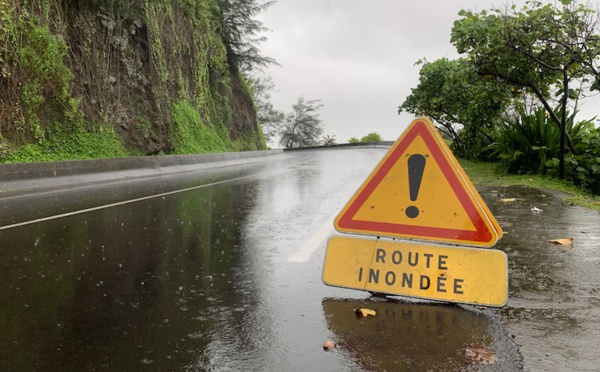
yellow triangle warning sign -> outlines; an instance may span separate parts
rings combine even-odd
[[[413,121],[384,157],[336,218],[335,227],[340,232],[392,237],[486,247],[493,246],[502,234],[500,227],[435,128],[430,119],[420,118]]]

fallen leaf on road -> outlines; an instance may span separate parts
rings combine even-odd
[[[323,348],[325,351],[329,351],[335,348],[336,347],[335,343],[329,340],[323,343]]]
[[[547,242],[557,245],[573,245],[574,238],[563,238],[559,239],[550,240]]]
[[[376,314],[376,311],[370,309],[362,308],[357,308],[359,309],[355,309],[354,311],[356,315],[359,319],[363,317],[373,316],[373,318]]]
[[[479,346],[466,345],[465,354],[466,358],[483,364],[494,364],[497,358],[492,352],[490,352],[483,347]]]
[[[517,198],[503,198],[505,199],[501,199],[501,201],[506,203],[511,202],[517,201]]]

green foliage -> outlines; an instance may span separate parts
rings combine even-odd
[[[467,59],[450,60],[443,58],[432,62],[422,61],[418,86],[412,89],[410,94],[399,108],[399,112],[406,111],[419,116],[428,116],[432,118],[439,124],[438,129],[453,141],[452,148],[457,156],[472,158],[483,157],[483,149],[492,142],[488,131],[499,119],[511,100],[513,94],[507,84],[490,76],[480,76],[477,72],[474,63]]]
[[[268,30],[256,16],[276,2],[274,1],[267,1],[261,4],[258,0],[217,0],[220,12],[219,17],[221,21],[220,32],[227,48],[228,57],[231,64],[246,73],[258,68],[265,67],[271,64],[277,64],[275,59],[261,55],[257,45],[266,40],[264,32]]]
[[[257,142],[256,136],[244,134],[240,136],[239,135],[238,139],[232,142],[230,151],[255,151],[267,149],[267,145],[262,136]]]
[[[258,130],[247,87],[238,68],[229,63],[228,46],[222,37],[223,15],[219,3],[227,2],[239,11],[244,9],[241,4],[256,6],[252,13],[236,15],[252,20],[267,4],[259,5],[255,0],[144,0],[103,0],[57,2],[16,0],[0,2],[0,155],[3,159],[58,160],[57,156],[88,158],[93,151],[82,148],[81,143],[92,143],[85,135],[96,132],[99,145],[108,140],[97,130],[87,131],[81,128],[94,127],[97,121],[102,128],[113,128],[127,147],[143,153],[171,152],[173,143],[184,144],[176,150],[188,153],[261,149],[267,147],[262,133]],[[176,126],[171,109],[175,99],[187,101],[194,109],[199,126]],[[99,158],[111,152],[122,157],[123,146],[119,143],[120,151],[105,151],[98,145]],[[257,29],[240,27],[242,41],[247,42],[249,34]]]
[[[598,17],[592,9],[588,9],[586,5],[570,1],[544,4],[539,1],[528,1],[522,9],[512,7],[503,12],[495,10],[491,13],[484,11],[477,13],[462,10],[459,14],[462,18],[455,22],[452,32],[451,42],[455,45],[459,53],[466,53],[475,64],[479,75],[490,75],[503,80],[517,89],[535,95],[557,127],[562,131],[559,155],[559,177],[564,177],[564,164],[565,144],[573,151],[573,147],[567,132],[567,112],[570,101],[576,101],[584,90],[580,84],[588,81],[590,77],[599,75],[594,65],[600,55],[599,40],[597,30]],[[554,98],[552,92],[557,98],[559,110],[555,110]]]
[[[175,149],[175,154],[195,154],[233,151],[232,144],[224,127],[211,128],[204,125],[199,114],[194,107],[184,100],[173,103],[171,111],[171,116],[175,131],[174,135]]]
[[[459,14],[462,18],[454,22],[451,40],[460,54],[466,53],[470,56],[481,74],[497,76],[514,83],[521,82],[520,86],[524,87],[533,84],[537,85],[546,92],[549,84],[555,80],[556,73],[545,76],[536,75],[536,68],[524,53],[520,53],[518,49],[525,45],[521,45],[515,51],[511,47],[510,42],[506,40],[508,31],[518,32],[519,36],[527,36],[526,28],[520,28],[516,22],[523,19],[524,13],[504,16],[497,11],[490,13],[484,10],[479,13],[462,10]],[[525,38],[529,43],[528,47],[532,49],[535,37]]]
[[[496,128],[494,145],[489,146],[494,150],[493,154],[499,158],[504,169],[508,173],[518,174],[531,173],[545,173],[545,162],[558,154],[560,133],[557,127],[552,122],[548,123],[548,119],[543,108],[538,108],[530,115],[523,109],[519,110],[520,117],[512,121],[506,120]]]
[[[519,109],[519,117],[513,121],[506,120],[496,128],[494,135],[496,141],[490,147],[495,155],[500,159],[504,170],[508,173],[519,174],[545,174],[548,169],[550,159],[556,158],[556,163],[560,149],[560,140],[561,132],[546,113],[545,109],[538,107],[530,114],[523,109]],[[586,145],[583,141],[594,126],[592,121],[584,121],[574,124],[571,119],[567,124],[567,130],[573,141],[576,149],[585,149]]]
[[[69,90],[73,75],[65,63],[67,56],[67,45],[63,39],[52,34],[48,27],[39,25],[37,21],[26,12],[18,12],[3,2],[0,6],[0,41],[4,44],[0,51],[0,86],[3,90],[3,98],[0,102],[0,132],[17,145],[32,142],[41,142],[45,140],[47,130],[57,124],[67,125],[74,121],[77,111],[77,101],[71,98]]]
[[[265,77],[253,76],[248,79],[248,83],[252,94],[257,114],[257,119],[264,135],[265,141],[271,141],[281,129],[282,126],[285,119],[285,114],[275,108],[271,101],[271,92],[275,90],[275,86],[271,77]]]
[[[325,146],[331,146],[336,144],[335,139],[335,135],[325,135],[322,139],[322,144]]]
[[[10,163],[25,162],[60,161],[65,160],[91,159],[125,157],[129,155],[122,144],[119,138],[113,130],[99,126],[91,130],[87,130],[79,126],[75,126],[72,130],[58,130],[47,140],[37,144],[28,144],[20,148],[5,158],[0,158],[0,162]]]
[[[458,158],[459,162],[471,181],[476,185],[488,185],[492,186],[509,185],[525,185],[531,187],[555,190],[570,194],[565,199],[575,204],[591,208],[600,212],[600,196],[594,196],[582,189],[565,180],[561,180],[554,177],[538,175],[509,175],[500,170],[497,163],[485,162]]]
[[[369,142],[378,142],[382,141],[382,137],[377,133],[376,132],[372,132],[362,137],[360,141],[360,142],[364,143]]]
[[[566,178],[572,181],[574,185],[590,191],[596,195],[600,195],[600,128],[596,128],[584,135],[578,146],[582,150],[578,155],[568,154],[566,158]],[[548,174],[553,175],[557,175],[558,171],[559,162],[557,158],[553,158],[545,164],[549,169]]]
[[[360,143],[360,140],[359,139],[355,137],[351,137],[348,141],[348,143],[352,144],[359,143]]]
[[[239,70],[228,65],[228,57],[226,47],[218,32],[206,31],[216,29],[220,22],[220,11],[216,1],[177,0],[176,5],[190,17],[183,20],[178,19],[177,8],[156,6],[148,8],[149,19],[148,23],[152,38],[157,40],[152,47],[162,82],[166,89],[171,80],[176,79],[178,85],[176,93],[178,100],[172,104],[173,97],[164,97],[169,107],[176,153],[199,153],[266,148],[262,133],[258,131],[253,117],[254,111],[249,109],[245,101],[250,100],[250,90]],[[161,32],[166,27],[170,27],[169,33],[173,34],[173,39],[165,38]],[[161,23],[163,11],[170,16],[166,24]],[[191,76],[187,74],[189,68],[193,69]],[[229,136],[235,136],[238,140],[232,141]],[[189,107],[183,109],[184,100]],[[185,27],[191,23],[194,27]]]

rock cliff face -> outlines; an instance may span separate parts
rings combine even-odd
[[[199,133],[187,127],[200,126],[221,136],[237,150],[262,149],[264,145],[253,104],[244,80],[236,67],[229,63],[225,46],[219,32],[221,25],[217,0],[5,0],[0,3],[0,135],[0,145],[16,147],[25,144],[43,141],[58,131],[64,132],[75,127],[93,131],[114,130],[127,150],[138,154],[178,153],[178,141],[202,141],[197,138],[184,138],[186,133]],[[174,118],[173,107],[182,105],[193,112],[194,121]]]

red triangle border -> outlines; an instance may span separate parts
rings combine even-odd
[[[452,166],[448,161],[443,150],[435,139],[424,121],[416,121],[412,127],[383,163],[371,177],[366,185],[352,202],[343,215],[338,218],[337,225],[342,230],[359,231],[373,235],[384,235],[389,234],[395,237],[402,235],[407,235],[411,237],[429,238],[433,240],[445,240],[450,239],[455,241],[485,243],[494,241],[493,235],[485,222],[484,218],[469,196],[468,186],[460,181]],[[408,146],[420,135],[446,178],[476,229],[475,231],[435,227],[418,226],[370,221],[355,220],[354,217],[359,210],[404,153]]]

